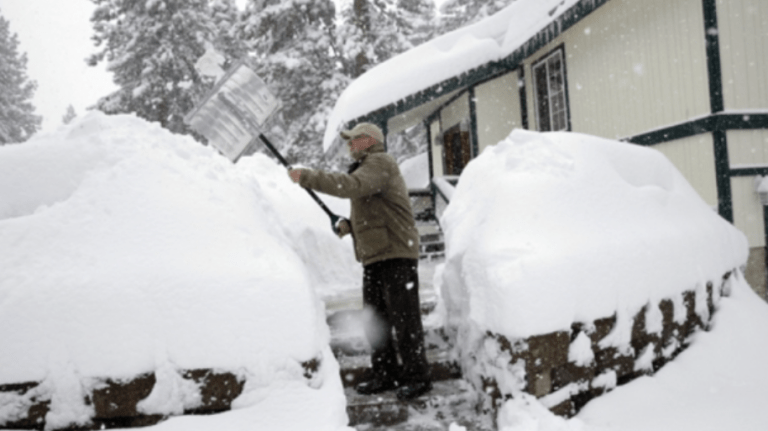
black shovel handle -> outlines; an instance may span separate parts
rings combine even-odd
[[[236,116],[241,123],[250,129],[253,134],[258,133],[258,137],[267,147],[285,168],[291,169],[290,165],[285,159],[258,128],[224,93],[219,93],[218,97],[231,113]],[[339,235],[339,230],[338,223],[345,218],[335,215],[312,190],[304,188],[307,192],[326,213],[330,219],[333,232]]]
[[[339,233],[338,223],[342,220],[344,220],[344,218],[334,214],[316,194],[311,189],[303,188],[318,204],[330,218],[333,232],[337,234]],[[271,143],[261,132],[259,138],[275,156],[285,168],[291,169],[290,165]]]

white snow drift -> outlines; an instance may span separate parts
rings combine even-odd
[[[98,378],[130,378],[143,373],[157,371],[156,393],[141,408],[152,413],[177,413],[197,402],[179,382],[177,369],[213,368],[237,372],[248,379],[247,393],[239,400],[239,406],[255,403],[252,393],[283,382],[303,382],[301,362],[321,356],[324,364],[317,386],[336,388],[324,398],[323,417],[330,411],[339,419],[330,427],[345,425],[344,402],[336,363],[328,347],[329,336],[320,295],[337,289],[357,288],[360,271],[348,244],[333,236],[328,219],[302,190],[290,183],[284,168],[259,154],[233,165],[208,147],[132,116],[106,116],[95,111],[70,126],[20,145],[9,145],[0,149],[0,384],[43,381],[43,388],[52,399],[49,426],[85,421],[91,412],[78,395]],[[298,403],[294,407],[298,417],[307,409]],[[344,213],[344,202],[328,202]]]
[[[98,377],[129,378],[141,372],[157,372],[158,386],[140,408],[147,412],[176,413],[200,401],[178,376],[178,369],[207,367],[238,372],[249,381],[234,410],[220,415],[175,418],[150,428],[160,430],[347,430],[339,368],[330,351],[320,298],[343,289],[359,289],[360,272],[348,240],[340,241],[330,232],[328,220],[302,190],[289,182],[283,168],[260,154],[233,164],[210,149],[131,116],[106,116],[93,112],[69,126],[21,145],[0,148],[0,384],[41,381],[40,391],[52,399],[48,427],[87,421],[93,409],[81,401]],[[466,168],[443,220],[449,251],[441,280],[452,316],[464,316],[476,326],[518,337],[570,327],[570,322],[630,312],[650,301],[698,287],[745,262],[745,237],[711,211],[657,151],[576,134],[541,134],[517,131],[497,147],[489,148]],[[501,431],[628,430],[765,430],[768,424],[760,403],[768,397],[768,373],[763,362],[768,353],[768,308],[736,273],[730,297],[721,299],[710,332],[697,334],[689,348],[652,377],[644,377],[590,402],[574,420],[556,418],[531,397],[520,397],[502,408],[497,422]],[[28,399],[0,394],[0,425],[12,419]],[[297,361],[323,356],[319,377],[307,385]],[[589,361],[588,352],[575,343],[570,353],[574,361]],[[336,211],[346,216],[345,202],[325,198]],[[615,376],[604,376],[605,386],[615,386]]]
[[[707,281],[717,282],[727,272],[746,264],[748,248],[745,236],[708,207],[676,169],[660,152],[652,149],[575,133],[538,133],[516,130],[505,141],[487,149],[466,167],[441,222],[446,230],[447,261],[442,283],[450,317],[458,323],[467,319],[480,328],[515,338],[569,329],[572,322],[589,322],[618,313],[618,322],[629,321],[644,305],[665,299],[682,300],[682,291],[695,289],[703,294]],[[702,300],[697,311],[706,312],[706,305]],[[659,311],[651,323],[662,320]]]

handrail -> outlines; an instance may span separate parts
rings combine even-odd
[[[433,190],[437,191],[444,200],[449,203],[452,198],[453,193],[455,189],[455,185],[458,181],[459,177],[457,176],[444,176],[442,177],[434,177],[432,180],[432,186]]]

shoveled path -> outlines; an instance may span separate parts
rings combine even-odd
[[[370,351],[362,329],[362,299],[360,290],[346,292],[325,300],[327,315],[332,337],[331,346],[341,368],[341,375],[347,398],[347,410],[351,425],[360,431],[428,431],[449,430],[452,423],[462,426],[468,431],[495,431],[495,425],[491,415],[478,413],[475,408],[479,396],[470,384],[461,379],[461,372],[444,332],[436,308],[438,297],[433,284],[433,277],[436,267],[442,263],[442,259],[434,260],[421,260],[419,265],[421,309],[425,332],[425,342],[435,387],[430,393],[407,403],[398,401],[392,391],[370,396],[363,396],[356,393],[353,388],[356,383],[366,380],[370,371]]]

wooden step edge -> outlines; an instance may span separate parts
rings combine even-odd
[[[348,401],[346,410],[349,422],[348,425],[353,426],[364,424],[369,424],[373,426],[392,426],[408,421],[408,406],[398,400],[393,393],[385,393],[367,397],[357,395],[354,389],[348,388],[344,390]]]
[[[344,387],[353,387],[360,383],[370,380],[372,377],[370,361],[370,356],[345,357],[336,358],[339,360],[341,381]],[[462,371],[458,361],[451,358],[447,355],[428,355],[431,379],[435,382],[459,379],[462,377]]]
[[[415,399],[404,402],[398,400],[394,391],[388,391],[380,394],[370,395],[359,395],[351,388],[345,388],[345,394],[347,401],[347,411],[350,421],[350,426],[360,425],[364,424],[369,427],[390,427],[408,421],[410,412],[417,411],[440,411],[443,417],[450,422],[457,411],[464,411],[473,412],[479,404],[480,396],[469,383],[459,378],[440,381],[433,381],[433,390]]]

